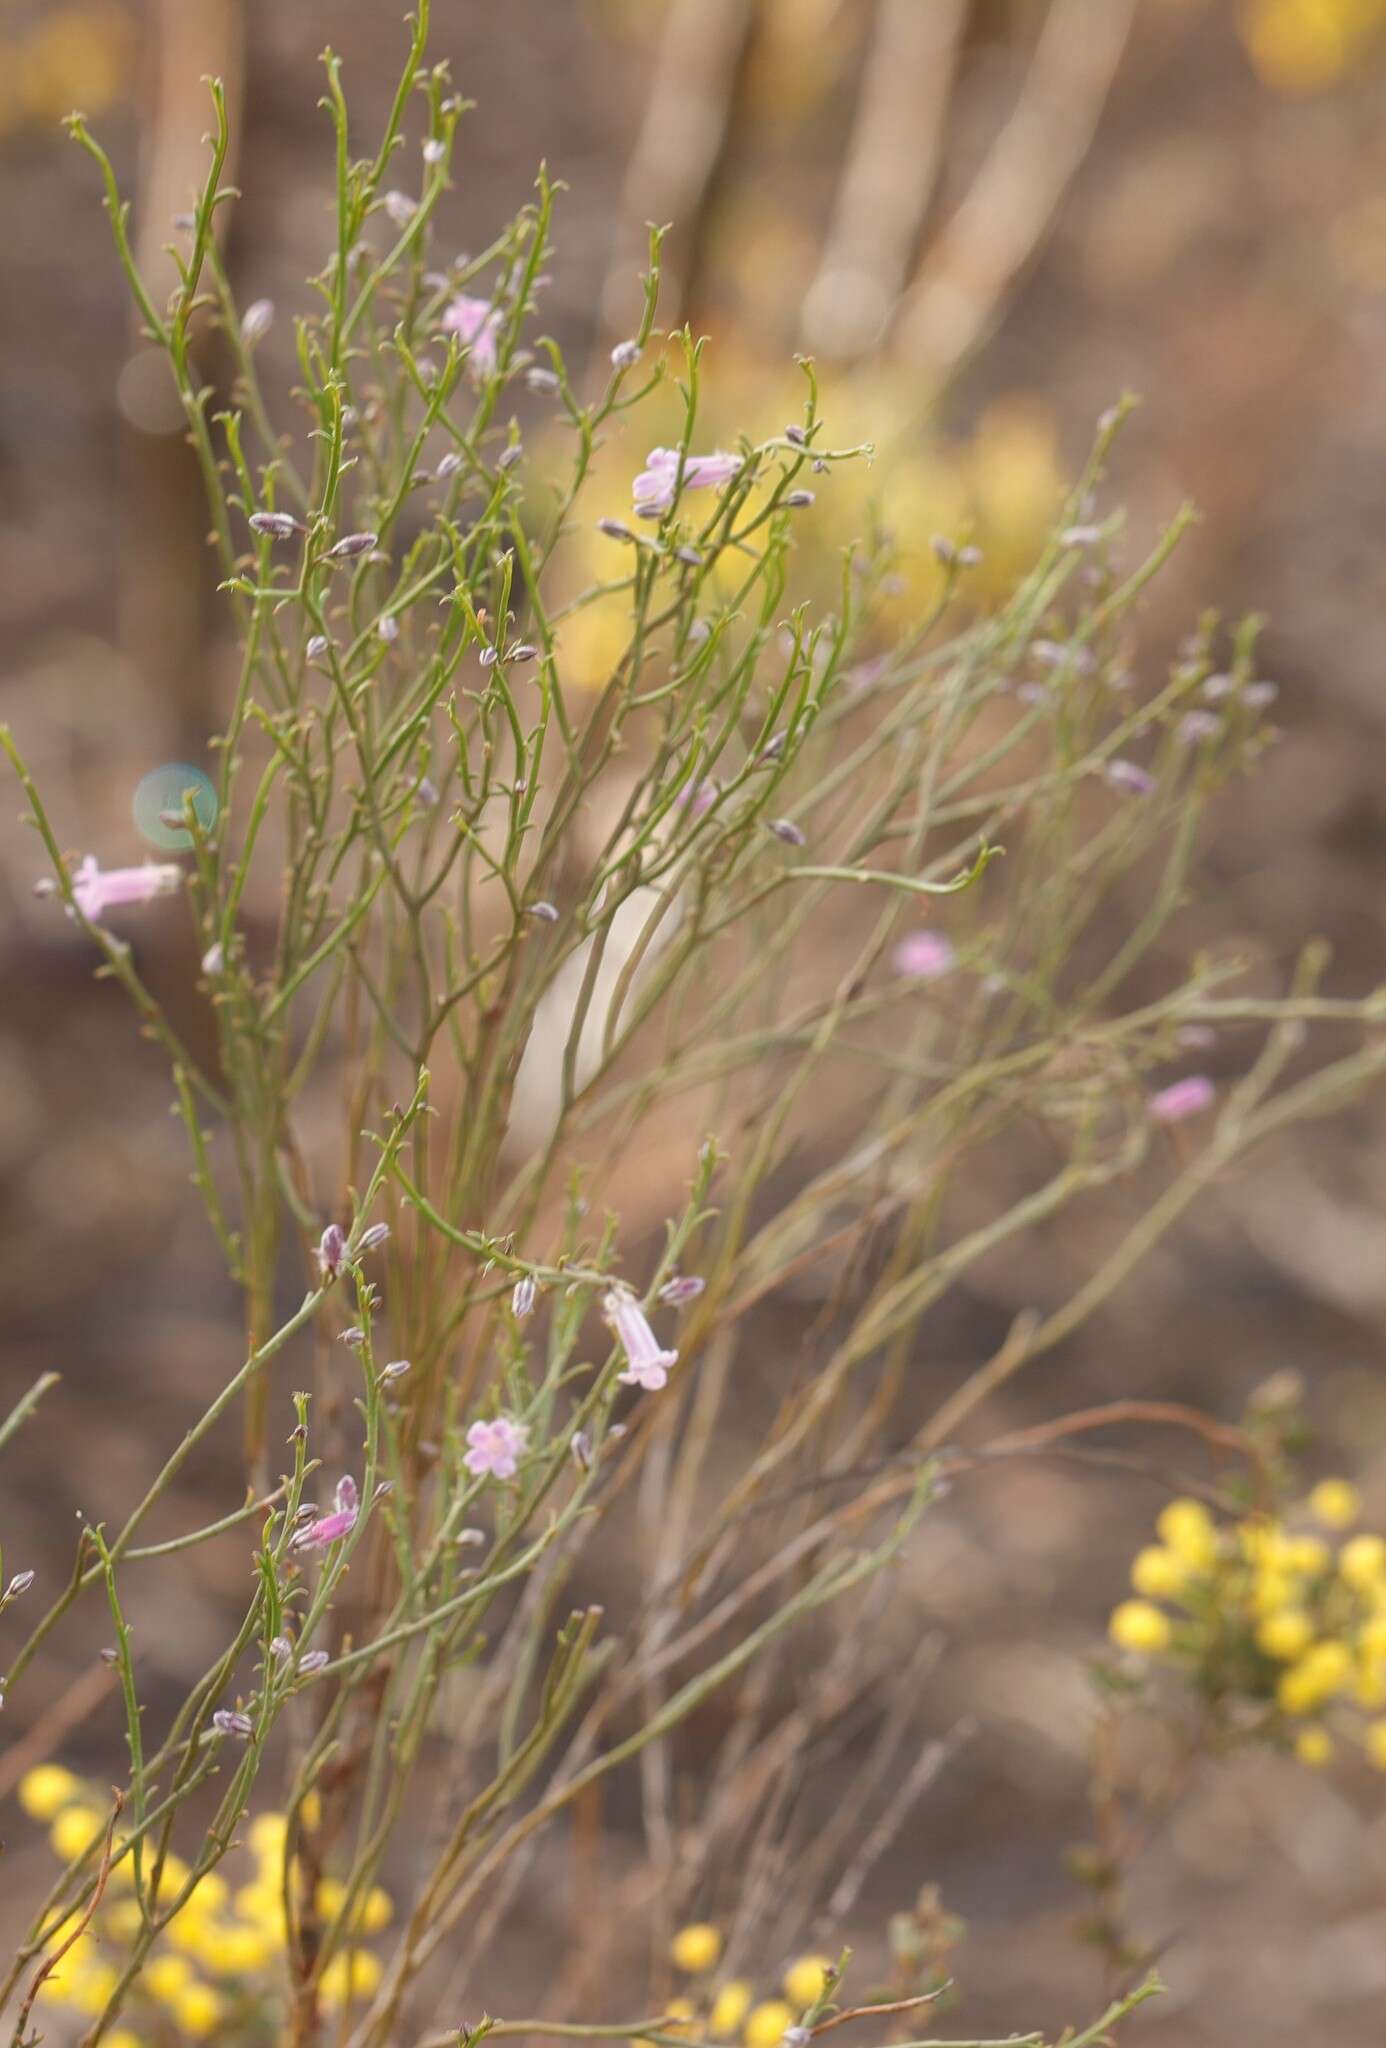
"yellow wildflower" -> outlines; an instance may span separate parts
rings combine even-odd
[[[1320,1538],[1309,1536],[1293,1537],[1287,1547],[1286,1558],[1291,1570],[1304,1576],[1318,1576],[1327,1568],[1331,1560],[1331,1554],[1326,1544]]]
[[[50,1830],[49,1841],[55,1853],[65,1864],[83,1855],[104,1832],[104,1823],[100,1815],[85,1806],[68,1806],[58,1813]]]
[[[366,1933],[376,1933],[387,1927],[393,1915],[393,1905],[388,1893],[378,1887],[373,1887],[367,1893],[360,1914],[360,1926]]]
[[[268,1813],[257,1816],[249,1827],[248,1838],[252,1852],[262,1862],[277,1866],[281,1862],[287,1837],[287,1818],[281,1813]]]
[[[115,1968],[105,1963],[93,1963],[73,1972],[68,1985],[66,2002],[80,2012],[94,2017],[103,2011],[119,1982],[119,1974]]]
[[[671,1946],[671,1957],[676,1968],[690,1974],[714,1968],[720,1957],[722,1946],[721,1936],[717,1928],[707,1923],[694,1923],[684,1927],[675,1934]]]
[[[1371,1661],[1386,1660],[1386,1614],[1375,1614],[1363,1624],[1358,1639],[1359,1647],[1363,1656]]]
[[[1338,1567],[1341,1578],[1356,1590],[1369,1591],[1380,1585],[1386,1577],[1386,1542],[1380,1535],[1363,1533],[1349,1539],[1339,1551]]]
[[[1190,1498],[1176,1498],[1168,1503],[1157,1518],[1156,1528],[1164,1543],[1193,1571],[1206,1571],[1215,1562],[1217,1546],[1216,1527],[1205,1504]]]
[[[782,1981],[785,1994],[791,2003],[802,2009],[808,2009],[821,1998],[829,1978],[832,1963],[826,1958],[814,1955],[798,1958],[786,1972]]]
[[[1282,1674],[1277,1687],[1277,1696],[1282,1709],[1294,1716],[1304,1716],[1312,1713],[1325,1701],[1345,1689],[1352,1681],[1354,1670],[1352,1655],[1345,1644],[1337,1640],[1327,1639],[1312,1646],[1301,1659]]]
[[[333,1957],[324,1970],[320,1981],[322,1996],[329,2005],[341,2005],[349,1999],[369,1997],[378,1986],[382,1973],[382,1967],[377,1957],[369,1951],[355,1950],[349,1953],[343,1952]]]
[[[708,2023],[710,2033],[715,2037],[724,2037],[735,2033],[744,2020],[752,2004],[753,1994],[751,1986],[744,1981],[732,1979],[720,1988],[713,2001]]]
[[[756,2005],[747,2018],[743,2034],[745,2048],[777,2048],[786,2030],[796,2023],[797,2016],[793,2008],[782,2000],[768,2000]]]
[[[1311,1767],[1318,1768],[1325,1766],[1331,1761],[1334,1753],[1334,1744],[1328,1732],[1320,1726],[1311,1726],[1300,1731],[1296,1738],[1295,1753],[1299,1761]]]
[[[1142,1548],[1133,1561],[1131,1572],[1131,1584],[1136,1592],[1150,1599],[1171,1599],[1177,1597],[1189,1579],[1189,1566],[1173,1551],[1157,1544]]]
[[[104,2048],[144,2048],[138,2036],[128,2029],[116,2028],[105,2033],[102,2037]]]
[[[214,2030],[222,2014],[222,2000],[213,1987],[202,1982],[193,1982],[184,1987],[173,2002],[173,2009],[178,2024],[182,2030],[196,2038],[203,2038]]]
[[[1307,1614],[1294,1608],[1283,1608],[1264,1617],[1256,1631],[1256,1642],[1266,1655],[1287,1662],[1300,1658],[1313,1639],[1313,1625]]]
[[[1157,1654],[1169,1645],[1171,1624],[1159,1608],[1144,1600],[1129,1600],[1120,1604],[1112,1613],[1108,1624],[1110,1638],[1121,1648],[1144,1654]]]
[[[182,1955],[167,1954],[156,1957],[145,1966],[141,1980],[152,1996],[162,2002],[171,2004],[195,1979],[190,1965]]]
[[[61,1766],[43,1763],[26,1772],[18,1784],[18,1799],[25,1812],[35,1819],[42,1821],[52,1820],[62,1808],[83,1794],[84,1789],[80,1780]]]
[[[1332,1528],[1343,1528],[1357,1520],[1361,1512],[1361,1500],[1357,1489],[1347,1480],[1340,1478],[1327,1478],[1317,1484],[1310,1493],[1308,1503],[1310,1511],[1318,1521]]]

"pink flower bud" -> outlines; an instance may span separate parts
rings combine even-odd
[[[1151,1097],[1147,1104],[1147,1113],[1153,1121],[1163,1124],[1174,1124],[1201,1114],[1213,1105],[1216,1093],[1214,1083],[1206,1076],[1194,1074],[1171,1084]]]

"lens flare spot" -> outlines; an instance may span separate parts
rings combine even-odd
[[[203,833],[209,832],[216,820],[218,805],[215,787],[204,770],[186,763],[169,763],[150,771],[138,782],[131,807],[136,827],[148,843],[162,850],[180,850],[192,846],[192,836],[182,823],[185,803],[190,797],[195,816]]]

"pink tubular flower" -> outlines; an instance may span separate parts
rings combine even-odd
[[[647,1391],[657,1391],[666,1385],[669,1368],[677,1362],[678,1350],[661,1348],[642,1309],[632,1294],[613,1289],[604,1297],[602,1308],[603,1316],[626,1354],[627,1368],[618,1376],[621,1384],[636,1385]]]
[[[469,349],[469,366],[474,377],[485,378],[493,373],[497,365],[496,333],[500,323],[500,315],[490,301],[459,293],[447,306],[442,317],[443,332],[457,336]]]
[[[509,1479],[515,1475],[519,1458],[527,1447],[528,1427],[501,1415],[489,1421],[476,1421],[468,1427],[463,1463],[473,1475]]]
[[[945,936],[931,931],[917,931],[904,937],[894,949],[893,959],[896,970],[902,975],[912,979],[931,980],[945,975],[955,967],[957,958],[954,946]]]
[[[1206,1075],[1187,1076],[1151,1096],[1147,1104],[1147,1113],[1153,1121],[1163,1124],[1174,1124],[1202,1113],[1212,1106],[1216,1092],[1214,1084]]]
[[[634,509],[639,516],[656,516],[672,508],[679,483],[680,450],[657,448],[649,453],[646,467],[635,479],[633,485]],[[721,488],[735,477],[742,467],[742,458],[720,451],[699,456],[687,455],[682,458],[682,488]]]
[[[109,909],[126,905],[143,904],[180,887],[183,871],[174,863],[144,865],[101,871],[94,857],[87,855],[72,878],[73,893],[79,909],[90,922],[100,922]]]
[[[349,1533],[357,1521],[359,1509],[358,1492],[355,1482],[348,1474],[338,1482],[333,1511],[310,1522],[293,1538],[291,1548],[297,1552],[314,1552],[323,1550]]]

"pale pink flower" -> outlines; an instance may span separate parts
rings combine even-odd
[[[672,508],[680,481],[680,450],[657,448],[649,453],[646,467],[633,481],[634,510],[641,516],[655,516]],[[733,479],[743,467],[741,458],[721,451],[706,454],[682,456],[682,488],[721,488]]]
[[[1216,1092],[1214,1084],[1207,1076],[1194,1074],[1171,1084],[1151,1097],[1147,1104],[1147,1113],[1153,1121],[1164,1124],[1173,1124],[1203,1113],[1213,1104]]]
[[[441,323],[445,333],[456,335],[470,350],[469,362],[472,375],[480,379],[492,375],[497,365],[497,332],[501,317],[490,301],[459,293],[444,310]]]
[[[893,960],[897,971],[910,979],[931,980],[946,975],[955,967],[957,959],[956,951],[951,941],[941,934],[926,930],[912,933],[903,938],[894,949]]]
[[[82,861],[72,879],[73,893],[80,911],[92,923],[100,922],[109,909],[129,905],[140,905],[178,889],[183,877],[182,868],[172,863],[143,865],[102,871],[90,854]]]
[[[348,1534],[356,1524],[359,1511],[358,1491],[355,1482],[348,1474],[338,1482],[333,1511],[314,1519],[292,1539],[291,1548],[297,1552],[313,1552],[325,1549]]]
[[[627,1367],[618,1377],[622,1384],[636,1385],[647,1391],[657,1391],[667,1384],[668,1369],[677,1362],[678,1350],[661,1348],[641,1307],[633,1295],[613,1288],[603,1299],[602,1313],[626,1355]]]
[[[515,1475],[519,1458],[527,1447],[528,1427],[503,1415],[488,1421],[480,1420],[469,1425],[466,1438],[468,1447],[462,1462],[473,1475],[509,1479]]]
[[[1155,778],[1146,770],[1137,764],[1122,758],[1114,758],[1107,763],[1104,772],[1107,782],[1114,788],[1142,796],[1152,794],[1156,787]]]

